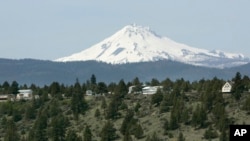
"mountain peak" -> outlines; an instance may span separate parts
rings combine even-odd
[[[158,35],[148,27],[144,27],[144,26],[137,25],[134,23],[135,24],[131,24],[124,27],[121,31],[125,33],[126,34],[131,37],[131,36],[135,35],[146,36],[150,36],[155,35],[153,36],[161,37]]]
[[[163,60],[170,60],[198,66],[214,67],[218,68],[229,67],[245,64],[249,62],[243,55],[239,54],[228,53],[220,51],[212,51],[201,49],[191,47],[184,44],[178,43],[166,37],[162,37],[151,31],[149,27],[145,27],[134,24],[132,24],[124,27],[113,35],[96,44],[91,47],[84,50],[78,53],[73,54],[70,56],[57,59],[56,61],[60,61],[64,62],[71,61],[81,61],[94,60],[114,64],[132,63],[139,62],[145,62]]]

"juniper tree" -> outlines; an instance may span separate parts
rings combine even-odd
[[[83,141],[92,141],[92,134],[90,129],[89,126],[86,126],[85,131],[84,129],[84,134],[83,137],[84,135]]]
[[[20,139],[20,135],[18,133],[17,128],[14,121],[11,119],[12,120],[8,120],[7,123],[5,131],[6,131],[4,137],[4,141],[19,141]]]
[[[75,131],[71,130],[69,130],[66,136],[66,137],[65,141],[82,141],[80,137],[78,137]]]
[[[84,114],[88,107],[88,106],[87,102],[86,102],[84,97],[82,93],[80,83],[77,81],[74,86],[74,90],[71,100],[71,109],[76,120],[78,120],[79,113],[80,114]]]
[[[114,127],[113,123],[110,121],[108,121],[108,123],[107,121],[101,131],[101,141],[112,141],[116,139],[117,137],[116,132],[115,134],[116,130]]]

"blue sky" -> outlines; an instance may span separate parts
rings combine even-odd
[[[178,42],[186,44],[190,46],[212,50],[216,49],[228,52],[241,53],[250,58],[250,20],[249,16],[250,10],[250,0],[211,0],[207,1],[195,0],[159,0],[151,1],[139,0],[135,1],[131,0],[122,1],[116,0],[107,0],[103,1],[91,0],[40,0],[4,0],[0,2],[0,58],[10,58],[14,59],[27,58],[50,60],[70,55],[83,50],[111,35],[126,25],[134,23],[144,26],[148,26],[159,35],[165,36]]]

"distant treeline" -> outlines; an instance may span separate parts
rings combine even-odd
[[[158,141],[162,137],[169,138],[173,138],[173,131],[183,126],[189,126],[196,129],[206,129],[204,133],[204,138],[211,139],[219,137],[221,141],[227,140],[228,136],[229,124],[232,124],[235,120],[230,118],[226,110],[229,102],[224,100],[221,90],[226,81],[215,77],[210,80],[202,79],[198,81],[190,82],[183,79],[178,79],[173,81],[168,78],[162,81],[153,78],[150,82],[142,83],[137,76],[132,81],[125,83],[124,79],[116,83],[110,83],[98,82],[94,74],[85,82],[81,84],[77,78],[73,85],[66,85],[56,82],[52,82],[49,86],[45,85],[42,87],[32,84],[30,86],[24,85],[19,85],[17,81],[9,82],[5,81],[0,86],[0,94],[17,94],[19,89],[32,89],[34,95],[39,95],[40,99],[33,99],[29,101],[10,101],[0,103],[0,140],[9,141],[45,141],[49,140],[54,141],[90,141],[94,138],[103,141],[112,141],[118,139],[125,141],[129,141],[133,138],[139,140],[144,138],[148,141]],[[158,128],[164,129],[164,134],[160,138],[156,133],[146,136],[142,126],[149,126],[139,122],[141,118],[145,116],[144,112],[150,112],[150,108],[160,112],[158,114],[169,113],[170,117],[161,121],[163,126]],[[242,76],[238,71],[231,81],[234,82],[231,94],[234,101],[239,103],[242,99],[243,93],[250,89],[250,80],[248,76]],[[150,104],[146,106],[142,104],[148,100],[141,102],[134,102],[138,91],[142,91],[143,85],[156,86],[163,86],[163,90],[158,90],[155,95],[150,96]],[[85,115],[87,111],[95,109],[95,113],[93,118],[96,118],[96,122],[101,121],[100,117],[104,118],[106,122],[100,130],[92,128],[91,123],[83,127],[81,131],[76,131],[75,127],[91,115]],[[250,112],[250,95],[243,101],[241,109]],[[93,101],[86,100],[85,94],[86,90],[92,90],[96,96]],[[129,86],[134,86],[134,94],[128,94],[128,90]],[[185,140],[181,131],[178,136],[178,140]],[[121,124],[115,123],[119,119],[123,119]],[[95,105],[99,100],[100,106]],[[132,105],[127,104],[128,101],[132,102]],[[94,134],[93,130],[99,132]],[[118,130],[120,135],[116,135]]]

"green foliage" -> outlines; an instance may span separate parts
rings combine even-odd
[[[250,113],[250,96],[248,96],[243,105],[242,109],[245,110],[249,113]]]
[[[10,88],[11,89],[11,93],[16,95],[18,93],[19,87],[18,88],[19,84],[15,81],[13,81]]]
[[[148,135],[150,136],[147,136],[146,141],[163,141],[157,136],[158,135],[154,132],[152,136]]]
[[[151,104],[156,104],[156,106],[160,106],[159,105],[163,99],[163,94],[161,90],[159,89],[158,88],[156,94],[152,95],[151,102]]]
[[[4,137],[4,141],[19,141],[20,139],[20,135],[18,133],[17,128],[14,121],[13,120],[9,120],[7,121],[6,130],[5,128],[6,132]]]
[[[99,94],[106,94],[108,91],[107,85],[103,82],[99,82],[97,85],[97,89],[96,93]]]
[[[84,135],[83,141],[92,141],[92,134],[90,129],[89,126],[86,126],[85,131],[84,129],[84,134],[83,137]]]
[[[233,79],[234,85],[233,83],[232,89],[232,93],[234,97],[237,101],[241,98],[241,94],[243,93],[244,89],[244,85],[243,81],[241,77],[241,75],[238,71]]]
[[[120,130],[120,132],[124,135],[127,133],[125,132],[130,132],[131,127],[131,125],[132,127],[135,122],[134,117],[133,119],[134,113],[132,110],[128,110],[126,115],[122,123]]]
[[[51,126],[52,128],[51,133],[51,137],[53,141],[63,141],[65,138],[66,129],[69,124],[69,123],[68,119],[63,116],[64,115],[59,114],[58,115],[52,118]]]
[[[101,106],[102,109],[106,109],[107,107],[107,105],[105,97],[102,97],[102,101]]]
[[[119,111],[119,109],[123,102],[122,101],[127,93],[128,92],[125,82],[122,80],[121,80],[118,85],[115,89],[115,94],[112,96],[111,101],[108,107],[106,114],[106,118],[109,119],[114,119],[119,118],[117,117],[121,114],[117,111]]]
[[[73,114],[76,120],[78,120],[79,113],[80,114],[84,114],[87,109],[88,109],[88,105],[81,91],[81,87],[79,83],[80,82],[76,82],[74,87],[74,91],[71,99],[71,109],[73,112]]]
[[[213,139],[218,137],[218,132],[217,134],[216,130],[214,130],[210,125],[209,128],[205,131],[204,136],[205,139]]]
[[[69,130],[66,136],[66,137],[65,141],[82,141],[80,137],[79,138],[74,130]]]
[[[128,132],[127,131],[123,138],[123,141],[133,141],[132,138]]]
[[[101,114],[99,109],[97,108],[95,112],[95,115],[93,115],[97,118],[99,118]]]
[[[207,114],[203,106],[197,105],[195,111],[193,112],[192,119],[192,123],[194,126],[195,127],[200,126],[198,127],[202,127],[201,128],[205,126],[205,123],[207,119]]]
[[[110,121],[108,121],[108,123],[107,121],[102,129],[101,134],[101,141],[112,141],[116,139],[117,137],[116,132],[115,134],[116,130],[114,127],[113,123]]]
[[[219,141],[228,141],[229,139],[228,133],[225,128],[224,128],[221,133],[219,137]]]
[[[138,102],[137,102],[135,107],[134,110],[136,112],[138,112],[140,107],[141,107],[140,103]]]
[[[46,132],[47,128],[48,118],[46,111],[47,110],[40,109],[40,112],[39,110],[37,118],[32,128],[29,133],[28,140],[37,141],[46,141],[48,140],[47,131]]]
[[[134,133],[133,133],[136,138],[139,139],[143,137],[144,133],[142,128],[140,124],[136,124],[134,128],[135,128],[135,129]]]
[[[185,139],[182,132],[180,132],[178,138],[178,140],[176,141],[185,141]]]

